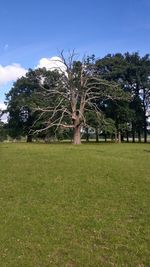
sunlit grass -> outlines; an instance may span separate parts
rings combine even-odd
[[[23,144],[0,144],[0,266],[17,267],[23,266],[32,267],[39,267],[60,266],[75,267],[118,266],[145,267],[149,266],[150,230],[150,192],[150,145],[138,144],[123,144],[119,145],[111,144],[96,144],[76,146],[69,144],[52,145],[38,144]]]

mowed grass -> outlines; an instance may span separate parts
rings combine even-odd
[[[123,144],[119,145],[113,144],[84,144],[80,146],[74,146],[70,144],[49,145],[43,144],[5,144],[0,144],[0,267],[15,267],[47,267],[51,266],[68,267],[84,267],[110,266],[145,267],[150,266],[150,144]]]

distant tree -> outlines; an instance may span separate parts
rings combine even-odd
[[[126,134],[127,132],[127,126],[126,128],[127,123],[131,122],[133,114],[129,106],[129,103],[126,101],[117,100],[113,101],[114,100],[108,100],[106,104],[104,110],[104,111],[106,118],[110,119],[114,122],[115,128],[115,142],[118,143],[118,142],[120,143],[125,133],[125,127],[126,129]]]
[[[6,112],[8,112],[9,116],[8,117],[8,122],[9,132],[10,136],[14,138],[18,138],[21,136],[27,136],[27,142],[31,142],[32,141],[33,131],[31,131],[31,129],[35,129],[35,122],[37,118],[36,119],[35,113],[31,112],[33,108],[36,104],[35,92],[40,92],[38,91],[42,88],[38,85],[42,80],[47,79],[53,83],[53,81],[57,79],[58,74],[54,73],[55,72],[46,71],[46,69],[41,69],[31,70],[31,69],[27,72],[26,76],[19,79],[15,82],[13,86],[9,92],[6,96],[7,109]],[[42,123],[39,119],[37,125],[36,123],[36,127],[40,127]],[[43,101],[41,100],[43,99],[38,99],[38,103]]]
[[[132,92],[133,96],[133,100],[131,103],[131,108],[134,110],[135,114],[133,122],[133,130],[132,128],[133,136],[133,142],[134,140],[134,131],[136,130],[138,133],[139,141],[141,141],[141,131],[144,130],[144,142],[147,142],[147,126],[148,112],[150,104],[150,58],[148,54],[143,57],[140,57],[138,53],[131,54],[127,53],[125,55],[125,61],[126,59],[128,65],[127,69],[126,78],[127,82],[126,87]]]
[[[116,128],[115,121],[113,119],[109,118],[105,118],[103,123],[102,132],[103,136],[104,134],[105,140],[106,142],[107,140],[107,138],[108,136],[112,138],[110,139],[113,140],[116,133]]]
[[[108,55],[101,59],[96,62],[97,67],[103,78],[110,81],[114,81],[118,83],[122,87],[124,91],[130,92],[132,96],[130,107],[134,114],[132,117],[132,128],[133,142],[135,139],[135,131],[138,133],[139,141],[141,140],[141,134],[144,129],[144,141],[147,142],[147,116],[150,105],[150,59],[149,55],[145,55],[144,57],[140,57],[138,53],[131,54],[127,53],[123,55],[122,54]],[[129,120],[130,122],[130,117]]]

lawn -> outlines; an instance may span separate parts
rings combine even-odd
[[[70,144],[46,145],[47,144],[3,143],[0,147],[0,267],[56,267],[107,267],[111,266],[144,267],[150,266],[150,151],[150,144],[97,144],[84,144],[80,146],[74,146]]]

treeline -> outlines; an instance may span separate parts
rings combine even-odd
[[[137,53],[132,54],[128,53],[123,54],[119,53],[112,55],[111,54],[96,60],[94,55],[88,57],[82,62],[75,60],[73,54],[67,59],[62,56],[60,60],[64,63],[65,71],[60,69],[53,71],[44,69],[29,70],[25,77],[18,79],[7,94],[6,99],[8,118],[8,123],[4,125],[1,123],[0,130],[6,138],[6,130],[8,135],[14,139],[20,138],[27,135],[27,142],[32,141],[33,137],[48,140],[53,138],[62,139],[73,139],[75,143],[79,144],[81,139],[81,135],[88,141],[91,136],[95,136],[97,142],[99,140],[99,136],[103,136],[105,139],[110,138],[116,142],[120,142],[124,140],[128,142],[131,137],[133,143],[137,137],[140,143],[143,137],[144,142],[147,143],[148,131],[148,122],[150,107],[150,57],[148,54],[142,57]]]

